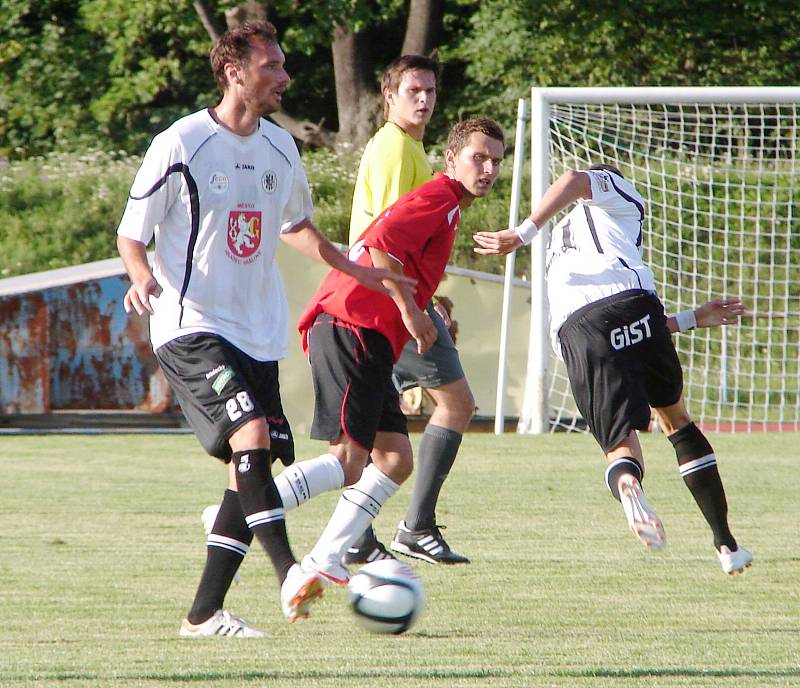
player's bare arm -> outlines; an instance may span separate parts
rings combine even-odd
[[[413,298],[413,291],[404,283],[395,278],[387,281],[390,295],[397,305],[406,328],[417,343],[417,349],[420,354],[428,351],[435,342],[438,336],[436,328],[428,315],[418,307]],[[374,248],[369,248],[370,255],[374,265],[392,273],[396,276],[402,275],[402,264],[384,252]]]
[[[153,308],[150,302],[150,297],[158,298],[162,292],[162,288],[158,283],[152,273],[147,257],[145,244],[127,237],[117,236],[117,247],[131,281],[131,285],[124,297],[124,309],[129,314],[133,308],[141,316],[146,312],[153,314]]]
[[[741,318],[747,314],[747,309],[738,298],[712,300],[693,310],[670,316],[667,320],[667,327],[671,334],[696,328],[724,326],[738,324]]]
[[[530,243],[540,227],[544,226],[555,214],[580,199],[588,199],[592,198],[590,177],[586,173],[573,170],[568,170],[557,179],[547,190],[537,208],[520,226],[514,229],[507,229],[496,232],[477,232],[472,236],[476,244],[473,252],[484,255],[505,255],[525,244]]]
[[[364,286],[387,295],[392,295],[390,289],[384,285],[387,280],[402,284],[413,293],[415,289],[416,280],[396,272],[378,267],[372,268],[360,265],[350,260],[335,247],[310,221],[306,220],[293,227],[291,231],[281,234],[281,239],[293,248],[307,257],[319,262],[327,263],[329,266],[353,277]]]

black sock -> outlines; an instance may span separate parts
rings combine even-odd
[[[231,490],[226,490],[217,516],[207,542],[207,559],[192,607],[186,617],[191,624],[199,624],[210,618],[217,610],[222,608],[226,594],[233,578],[249,548],[252,538],[252,534],[246,524],[237,493]]]
[[[271,474],[270,452],[266,449],[256,449],[247,451],[233,452],[232,461],[236,467],[237,484],[240,503],[248,526],[264,549],[271,561],[282,584],[290,567],[296,562],[289,544],[285,523],[285,512],[282,501]]]
[[[462,434],[447,428],[429,424],[424,431],[419,448],[415,480],[409,505],[404,519],[406,527],[411,530],[422,530],[431,528],[436,525],[435,510],[441,489],[453,465],[462,440]]]
[[[715,548],[719,549],[723,545],[729,547],[733,552],[738,547],[729,529],[727,518],[727,504],[723,485],[718,471],[716,458],[707,437],[691,422],[668,437],[675,449],[680,471],[684,481],[712,530]]]
[[[639,462],[633,457],[624,457],[615,460],[607,466],[605,473],[605,480],[608,488],[616,500],[621,501],[618,486],[618,482],[622,475],[628,474],[632,475],[641,483],[643,479],[643,469]]]

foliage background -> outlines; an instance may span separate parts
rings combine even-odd
[[[216,89],[206,61],[210,40],[190,0],[155,3],[144,0],[0,0],[0,197],[0,275],[5,276],[114,256],[113,233],[139,158],[152,136],[179,116],[216,102]],[[655,0],[621,4],[605,0],[442,0],[444,14],[438,50],[445,65],[438,105],[426,137],[427,148],[435,155],[452,120],[487,113],[512,132],[518,98],[526,96],[531,85],[783,85],[800,83],[800,14],[791,0],[735,0],[724,5],[708,0]],[[340,17],[368,36],[368,52],[378,66],[399,54],[409,3],[402,0],[363,1],[359,0],[273,0],[268,13],[279,29],[293,83],[284,100],[286,112],[335,130],[338,126],[331,55],[332,17]],[[316,192],[317,218],[333,239],[343,239],[358,151],[303,151]],[[475,266],[468,238],[473,228],[495,228],[507,224],[508,169],[497,194],[468,212],[455,257],[457,264]],[[206,3],[219,17],[238,3],[219,0]],[[497,269],[500,263],[481,259],[480,268]]]

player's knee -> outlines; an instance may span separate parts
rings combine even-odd
[[[267,423],[265,418],[261,417],[250,420],[235,430],[229,438],[229,443],[233,452],[241,451],[253,448],[266,448],[269,444]]]

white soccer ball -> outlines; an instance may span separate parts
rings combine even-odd
[[[394,559],[385,559],[366,564],[351,578],[348,584],[349,605],[360,625],[371,632],[389,634],[400,634],[406,631],[418,620],[424,607],[424,590],[421,582],[410,567]]]

